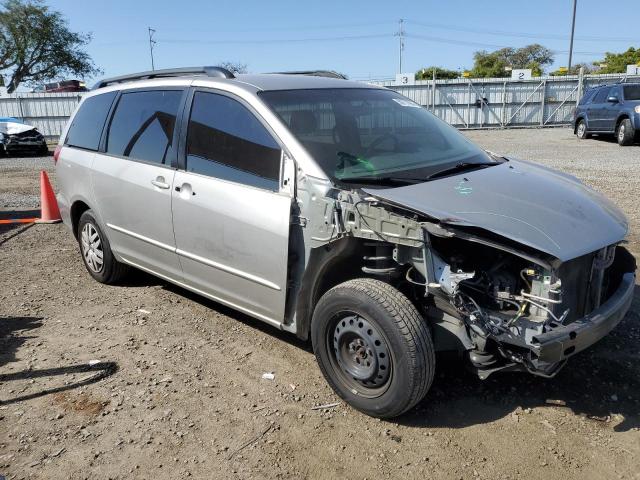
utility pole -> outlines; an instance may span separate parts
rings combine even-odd
[[[572,60],[573,48],[574,38],[575,24],[576,16],[577,0],[573,0],[573,8],[572,23],[570,39],[569,57],[568,62],[568,71],[570,72],[572,64]]]
[[[154,65],[154,58],[153,54],[154,46],[157,42],[153,39],[153,35],[155,34],[156,30],[151,28],[152,27],[148,27],[149,43],[150,52],[151,64],[151,71],[155,70]]]
[[[399,69],[398,73],[402,73],[402,60],[404,48],[404,36],[405,34],[403,25],[404,21],[403,19],[399,19],[399,31],[394,35],[399,37]]]

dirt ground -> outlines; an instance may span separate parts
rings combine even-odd
[[[123,286],[106,286],[96,283],[85,271],[74,239],[62,224],[0,229],[0,475],[7,478],[70,479],[188,478],[239,479],[339,478],[360,479],[395,478],[496,479],[640,479],[640,286],[629,315],[612,334],[590,349],[575,356],[553,380],[522,374],[496,374],[484,382],[474,377],[456,359],[439,358],[436,382],[421,405],[393,422],[374,420],[341,403],[336,408],[313,408],[338,401],[321,376],[309,345],[259,322],[142,273],[133,274]],[[493,151],[517,155],[571,172],[613,199],[631,219],[630,250],[639,257],[640,147],[620,148],[613,142],[598,140],[576,142],[568,129],[467,132],[471,138]],[[0,159],[0,211],[28,210],[39,190],[37,172],[45,164],[51,172],[53,161]],[[275,380],[261,379],[264,372],[273,372]]]

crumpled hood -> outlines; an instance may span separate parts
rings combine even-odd
[[[0,133],[4,133],[9,135],[13,135],[21,133],[27,131],[36,129],[35,127],[16,122],[4,122],[0,121]]]
[[[383,189],[363,189],[372,196],[426,215],[453,226],[469,226],[481,228],[551,255],[563,261],[569,260],[621,241],[628,232],[628,223],[623,213],[605,197],[586,186],[574,177],[533,163],[511,159],[500,165],[463,173],[414,185]]]

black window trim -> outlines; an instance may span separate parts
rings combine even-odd
[[[186,97],[180,125],[180,133],[178,145],[178,155],[177,169],[192,174],[245,187],[278,194],[285,193],[288,197],[290,194],[287,187],[283,185],[283,181],[284,155],[293,158],[282,141],[262,115],[259,114],[251,104],[244,99],[230,92],[210,87],[196,86],[198,87],[190,87]],[[267,189],[260,187],[230,180],[186,171],[186,152],[188,129],[194,98],[197,92],[209,93],[227,97],[238,102],[246,108],[258,121],[267,131],[278,145],[281,151],[280,159],[280,163],[277,182],[278,186],[276,190]]]
[[[119,90],[110,108],[100,140],[99,149],[95,152],[108,157],[117,158],[130,161],[154,166],[171,170],[177,170],[177,156],[178,149],[175,149],[169,163],[161,163],[130,157],[112,154],[106,152],[106,145],[108,132],[111,126],[114,115],[120,100],[123,94],[153,91],[182,91],[182,96],[177,110],[176,119],[176,124],[174,128],[173,142],[179,142],[181,129],[180,124],[188,93],[189,85],[181,86],[158,86],[123,89]]]

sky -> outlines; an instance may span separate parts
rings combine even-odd
[[[447,0],[370,0],[366,1],[324,0],[311,2],[284,0],[257,1],[187,0],[178,1],[144,0],[111,0],[105,1],[47,0],[47,4],[65,14],[73,31],[92,33],[93,39],[86,49],[106,77],[151,69],[147,27],[155,28],[154,60],[156,69],[186,66],[213,65],[226,61],[245,63],[250,73],[293,70],[326,69],[342,72],[354,79],[393,78],[399,68],[399,19],[404,19],[405,43],[402,71],[411,73],[431,64],[457,70],[472,68],[474,51],[493,50],[504,46],[519,47],[532,43],[540,43],[556,52],[554,68],[567,65],[573,0]],[[640,11],[637,0],[617,0],[615,8],[604,8],[601,0],[578,0],[573,63],[600,60],[606,51],[623,51],[633,45],[640,47]]]

